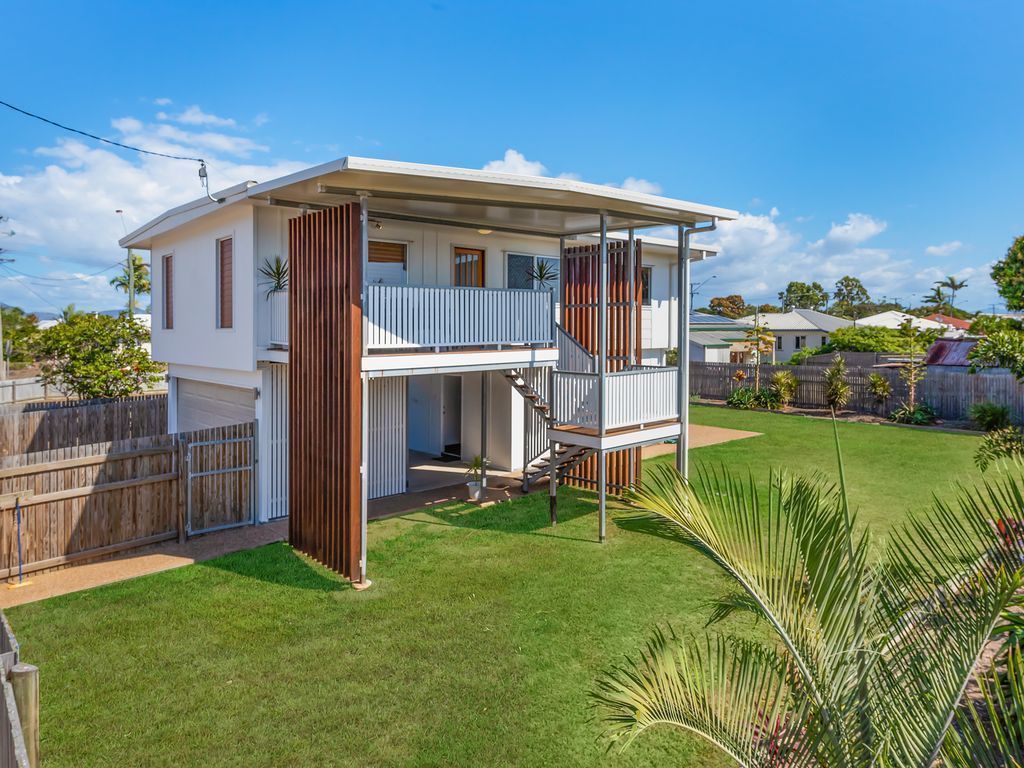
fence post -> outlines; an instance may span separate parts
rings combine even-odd
[[[19,662],[10,670],[10,681],[13,691],[26,749],[30,768],[36,768],[39,764],[40,738],[39,729],[39,670],[36,666]]]
[[[171,435],[174,442],[177,467],[177,479],[175,486],[177,501],[177,522],[178,544],[184,544],[186,540],[185,503],[183,484],[189,483],[187,470],[184,459],[185,442],[181,437],[180,433],[175,433]]]

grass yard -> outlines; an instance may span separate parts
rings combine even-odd
[[[483,510],[454,504],[371,524],[369,548],[373,589],[360,594],[280,544],[8,611],[26,659],[42,668],[44,766],[224,766],[333,765],[720,766],[726,761],[691,737],[665,731],[649,733],[623,754],[607,753],[588,707],[587,694],[597,673],[643,644],[654,624],[670,622],[678,631],[701,631],[708,613],[706,599],[725,590],[725,581],[706,561],[679,544],[612,521],[606,545],[595,543],[596,517],[590,495],[563,488],[559,527],[547,528],[547,497],[541,494]],[[861,424],[841,425],[850,483],[863,520],[879,531],[933,493],[949,494],[951,478],[974,475],[971,457],[978,438]],[[718,461],[763,475],[766,465],[833,470],[831,424],[821,420],[694,407],[694,422],[762,431],[763,436],[694,451],[694,461]],[[748,633],[750,620],[735,619],[726,630]]]

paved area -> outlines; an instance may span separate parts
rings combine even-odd
[[[256,526],[248,526],[199,536],[183,544],[168,542],[137,550],[116,558],[26,577],[27,585],[15,588],[0,584],[0,609],[107,584],[134,577],[171,569],[214,558],[233,552],[256,547],[285,539],[287,535],[287,519]]]
[[[701,425],[690,425],[688,429],[690,448],[694,449],[736,440],[759,436],[761,433],[749,431]],[[643,458],[649,458],[675,452],[676,448],[675,444],[662,443],[643,447]]]
[[[183,544],[169,542],[142,549],[112,559],[29,576],[27,586],[15,588],[0,584],[0,608],[5,608],[187,565],[234,552],[287,539],[287,519],[263,525],[243,527],[199,536]],[[368,514],[371,519],[393,516],[438,505],[467,499],[467,490],[461,475],[466,471],[461,464],[424,465],[420,468],[423,474],[449,473],[454,483],[370,501]],[[695,448],[756,436],[761,433],[691,424],[689,431],[691,448]],[[495,503],[522,495],[519,482],[508,473],[490,473],[488,495],[484,503]],[[661,444],[643,447],[644,458],[675,452],[675,444]],[[533,491],[547,493],[547,484],[541,483]]]

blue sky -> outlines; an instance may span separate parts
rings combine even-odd
[[[817,279],[829,285],[845,273],[861,276],[873,294],[913,300],[945,273],[968,278],[963,304],[984,309],[997,299],[987,268],[1024,229],[1024,71],[1019,56],[1024,4],[1016,2],[764,2],[632,4],[558,3],[460,3],[443,0],[431,3],[302,4],[177,2],[173,4],[5,3],[5,75],[0,98],[84,129],[151,148],[200,153],[209,160],[214,187],[249,178],[265,180],[287,171],[349,154],[471,167],[493,166],[621,184],[740,210],[741,219],[718,235],[724,257],[699,267],[697,279],[716,275],[701,297],[739,291],[749,300],[770,300],[791,279]],[[41,278],[0,277],[0,301],[47,311],[72,301],[92,309],[118,305],[102,270],[117,261],[121,207],[129,228],[200,193],[192,164],[152,160],[78,140],[42,124],[0,109],[0,209],[17,235],[0,241],[17,259],[14,268]]]

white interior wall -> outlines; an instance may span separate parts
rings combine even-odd
[[[439,456],[443,449],[441,428],[442,390],[442,377],[434,375],[409,376],[408,391],[408,449]]]
[[[488,407],[488,424],[487,449],[484,453],[490,461],[490,466],[496,469],[509,470],[521,465],[522,443],[522,429],[521,414],[517,431],[514,426],[512,397],[522,399],[511,388],[500,372],[490,372]],[[463,374],[462,439],[462,457],[464,461],[471,461],[475,455],[481,455],[481,378],[484,374],[479,372]],[[518,452],[515,444],[518,438]]]

